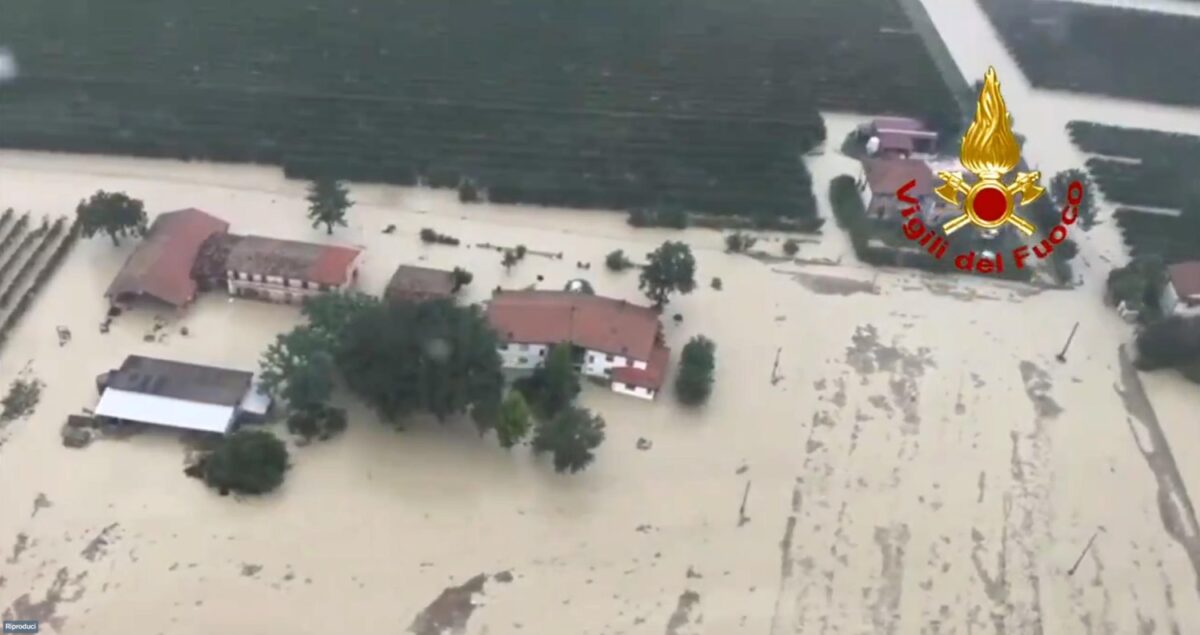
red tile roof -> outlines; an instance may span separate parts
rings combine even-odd
[[[351,265],[361,252],[359,248],[311,243],[249,235],[241,237],[231,249],[227,257],[225,266],[232,271],[269,276],[276,276],[314,282],[334,286],[341,285],[349,280]]]
[[[569,342],[588,349],[644,361],[649,360],[658,340],[660,326],[657,313],[653,309],[610,298],[564,291],[498,291],[487,305],[487,318],[503,341],[519,343],[556,343]]]
[[[1169,279],[1180,299],[1185,301],[1192,297],[1191,302],[1185,302],[1191,304],[1196,302],[1196,298],[1200,297],[1200,261],[1189,261],[1172,265],[1168,269]]]
[[[198,288],[191,274],[193,264],[204,241],[214,234],[227,232],[229,226],[227,222],[200,210],[190,208],[183,210],[159,214],[155,219],[146,237],[130,256],[105,293],[108,298],[117,299],[121,296],[132,296],[146,295],[179,307],[192,300]]]
[[[657,391],[662,385],[669,359],[669,348],[658,344],[652,352],[646,369],[638,369],[631,366],[617,368],[613,369],[612,380],[629,385],[645,387]]]
[[[927,164],[921,160],[915,159],[884,158],[864,160],[864,171],[869,188],[874,194],[893,195],[911,180],[916,180],[916,185],[909,195],[914,196],[925,196],[932,193],[934,176]]]

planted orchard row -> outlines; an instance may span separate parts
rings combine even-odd
[[[1125,242],[1136,255],[1158,255],[1168,262],[1177,262],[1183,260],[1200,259],[1200,219],[1192,215],[1177,217],[1139,211],[1121,207],[1114,214],[1122,231]]]
[[[67,234],[47,259],[43,268],[39,271],[31,284],[17,301],[0,326],[0,347],[6,342],[9,334],[32,303],[41,289],[55,272],[78,238],[78,223],[73,223]]]
[[[29,221],[29,214],[25,213],[13,225],[9,226],[4,238],[0,240],[0,258],[4,257],[12,243],[21,233]],[[3,274],[0,274],[1,279]]]
[[[47,248],[53,245],[65,226],[65,220],[60,216],[48,230],[40,232],[39,242],[19,270],[0,294],[0,307],[8,306],[13,294],[28,276],[32,274],[40,264],[39,260]]]
[[[17,246],[0,265],[0,281],[4,280],[10,270],[20,259],[21,254],[25,252],[30,246],[46,232],[47,228],[47,223],[43,223],[43,225],[32,231],[25,233],[21,241]]]
[[[1025,74],[1035,86],[1093,93],[1173,104],[1200,105],[1200,74],[1195,71],[1195,60],[1200,59],[1200,19],[1174,14],[1096,6],[1083,3],[1042,2],[1038,0],[978,0]]]
[[[1200,136],[1146,129],[1126,128],[1085,121],[1070,121],[1067,127],[1074,143],[1082,150],[1087,153],[1119,157],[1146,159],[1160,158],[1171,162],[1181,160],[1191,163],[1200,162]]]

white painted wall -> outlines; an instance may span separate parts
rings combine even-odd
[[[1160,301],[1161,307],[1165,315],[1190,316],[1200,316],[1200,304],[1193,299],[1193,306],[1188,306],[1188,304],[1180,299],[1172,283],[1168,282],[1164,287]]]
[[[532,369],[542,364],[545,360],[549,350],[549,346],[540,344],[529,344],[511,343],[507,345],[498,346],[497,350],[500,355],[503,367],[510,369]]]
[[[653,400],[656,395],[655,391],[638,386],[632,386],[619,382],[613,382],[610,387],[614,392],[647,400]]]
[[[631,365],[631,361],[624,356],[616,355],[612,355],[598,351],[590,350],[586,350],[583,365],[582,372],[586,375],[597,377],[608,377],[610,369]]]

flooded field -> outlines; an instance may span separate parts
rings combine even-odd
[[[196,633],[253,628],[315,634],[336,625],[352,632],[524,632],[639,633],[957,632],[1042,623],[1048,633],[1079,629],[1084,620],[1123,634],[1153,620],[1163,631],[1200,622],[1196,572],[1187,555],[1196,536],[1184,486],[1200,487],[1200,475],[1170,460],[1200,450],[1200,439],[1181,437],[1162,444],[1167,416],[1155,422],[1117,351],[1129,331],[1087,291],[1038,291],[988,280],[937,277],[859,267],[833,225],[827,235],[804,242],[796,260],[779,258],[779,237],[763,238],[760,257],[725,255],[718,232],[690,229],[681,235],[697,252],[701,288],[668,306],[685,319],[665,327],[673,348],[701,331],[718,341],[718,386],[712,402],[699,412],[680,409],[669,394],[652,404],[587,387],[582,401],[607,417],[610,435],[590,471],[562,477],[521,449],[506,453],[464,426],[415,422],[403,433],[392,432],[351,401],[351,431],[333,442],[294,450],[293,469],[281,492],[261,500],[223,499],[181,473],[188,448],[174,432],[155,432],[72,451],[59,446],[58,427],[67,415],[95,403],[94,377],[132,352],[251,369],[266,343],[298,320],[296,309],[209,295],[179,315],[129,311],[102,336],[103,289],[128,252],[103,240],[82,241],[2,354],[0,381],[6,384],[26,361],[47,385],[35,416],[6,426],[0,457],[0,497],[10,510],[0,521],[0,544],[7,545],[0,604],[9,614],[58,624],[60,632],[115,631],[137,616],[140,632]],[[350,225],[333,238],[368,247],[361,288],[378,293],[399,262],[466,267],[476,274],[466,299],[483,300],[496,285],[554,288],[583,273],[600,292],[636,299],[636,275],[607,273],[600,261],[613,248],[640,256],[671,233],[627,228],[620,215],[460,205],[447,193],[359,185]],[[232,220],[233,230],[326,241],[304,220],[303,188],[270,169],[9,153],[0,155],[5,204],[43,214],[64,210],[99,186],[141,195],[153,211],[195,206]],[[506,275],[496,252],[472,246],[482,242],[564,253],[561,260],[532,256]],[[427,226],[463,239],[464,247],[423,246],[415,234]],[[1195,403],[1194,389],[1167,380],[1154,387],[1182,407]],[[1065,364],[1053,360],[1075,319],[1084,321]],[[814,158],[819,179],[845,170],[844,157]],[[1092,535],[1095,542],[1073,576],[1067,573]],[[75,333],[65,348],[56,343],[57,324]],[[707,287],[712,275],[724,279],[722,292]]]
[[[7,618],[38,619],[56,632],[200,634],[227,632],[472,634],[927,634],[1008,633],[1187,634],[1200,630],[1200,536],[1188,492],[1200,492],[1198,390],[1166,373],[1139,377],[1121,351],[1131,329],[1101,304],[1100,287],[1109,267],[1124,258],[1114,223],[1077,237],[1079,287],[1047,291],[993,280],[872,269],[855,263],[848,241],[830,220],[823,236],[803,236],[795,259],[781,257],[781,236],[764,235],[751,255],[727,255],[717,231],[631,230],[619,214],[487,205],[461,206],[450,192],[354,185],[350,225],[328,238],[304,219],[304,184],[285,181],[276,169],[0,151],[0,206],[57,217],[95,189],[126,190],[156,212],[195,206],[231,221],[234,232],[363,245],[368,249],[359,287],[377,294],[400,262],[466,268],[476,274],[464,300],[483,301],[496,286],[555,288],[583,276],[602,294],[638,299],[636,272],[610,273],[603,255],[619,247],[636,259],[668,237],[685,239],[697,254],[699,288],[667,306],[666,337],[675,350],[697,332],[717,341],[717,386],[711,403],[698,411],[679,408],[669,390],[652,404],[587,385],[581,401],[607,418],[608,438],[589,471],[562,477],[522,447],[507,453],[466,425],[415,421],[398,434],[343,394],[351,429],[336,441],[293,449],[293,467],[281,491],[260,500],[224,499],[181,473],[189,447],[176,432],[158,431],[72,450],[60,446],[58,428],[67,415],[96,404],[94,377],[133,353],[249,369],[272,337],[299,321],[296,309],[210,294],[180,313],[126,312],[102,335],[103,291],[133,246],[82,240],[0,354],[0,386],[27,364],[46,385],[35,415],[0,428],[0,610]],[[1047,174],[1083,163],[1062,127],[1069,118],[1186,131],[1200,131],[1200,116],[1194,113],[1032,91],[971,2],[925,0],[960,67],[971,78],[995,64],[1031,163]],[[828,114],[828,150],[809,160],[824,217],[828,179],[858,168],[835,150],[859,117]],[[531,256],[506,274],[498,253],[477,245],[528,246]],[[462,247],[424,246],[416,236],[423,226],[460,238]],[[1075,322],[1081,325],[1064,362],[1055,359]],[[70,327],[73,340],[60,348],[55,327]]]

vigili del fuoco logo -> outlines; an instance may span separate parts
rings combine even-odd
[[[898,200],[908,206],[900,212],[907,221],[902,228],[906,237],[924,247],[938,260],[945,256],[950,235],[969,224],[984,230],[994,230],[1010,224],[1026,236],[1033,236],[1038,228],[1020,214],[1019,209],[1032,203],[1044,194],[1039,171],[1017,173],[1010,183],[1005,178],[1020,162],[1020,147],[1012,130],[1009,116],[994,68],[988,67],[977,103],[975,117],[962,140],[960,162],[971,174],[966,177],[960,172],[940,171],[936,174],[943,183],[934,190],[935,195],[962,213],[941,225],[942,235],[922,221],[920,201],[909,194],[917,182],[912,179],[897,191]],[[1066,205],[1061,212],[1061,219],[1038,244],[1017,246],[1010,255],[1015,267],[1023,269],[1031,254],[1043,260],[1067,237],[1067,227],[1076,223],[1084,191],[1081,183],[1075,180],[1068,188]],[[962,270],[975,270],[981,273],[1002,273],[1005,267],[1004,254],[996,254],[994,258],[978,257],[972,252],[955,257],[955,267]]]

